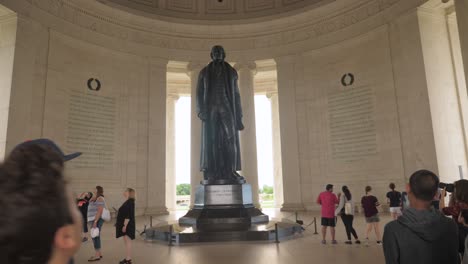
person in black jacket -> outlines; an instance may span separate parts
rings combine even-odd
[[[78,208],[83,218],[83,235],[82,242],[84,242],[88,241],[88,223],[87,219],[89,202],[93,196],[92,192],[85,192],[80,195],[80,196],[77,201]]]
[[[458,234],[457,227],[453,221],[447,218],[431,206],[433,198],[438,189],[439,179],[433,172],[425,170],[421,170],[414,173],[410,178],[408,189],[408,196],[410,200],[410,208],[406,210],[402,216],[386,225],[384,233],[383,243],[385,259],[387,264],[405,263],[418,264],[455,264],[459,263],[458,248]]]
[[[116,226],[116,238],[124,237],[125,246],[126,250],[126,258],[121,261],[120,260],[120,264],[132,264],[131,255],[131,241],[135,239],[135,190],[131,188],[127,188],[123,195],[127,199],[118,210]]]

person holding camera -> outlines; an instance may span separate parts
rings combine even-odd
[[[457,221],[461,211],[468,208],[468,180],[464,179],[456,181],[454,184],[449,184],[441,183],[439,188],[442,188],[440,199],[440,210],[447,216],[451,216],[455,222],[458,226],[459,250],[460,254],[463,255],[465,251],[464,242],[468,232],[464,227],[464,226]],[[445,200],[447,192],[451,192],[449,202],[447,207],[445,207]]]
[[[455,264],[459,263],[458,250],[457,228],[454,223],[432,207],[432,200],[438,188],[439,182],[437,175],[430,171],[426,170],[420,170],[411,175],[407,189],[410,202],[410,206],[401,217],[387,224],[384,231],[383,243],[385,259],[387,264],[404,263],[439,264],[439,263],[450,264]]]
[[[458,218],[458,223],[464,226],[465,229],[468,229],[468,211],[467,209],[463,209],[465,210],[462,210]],[[467,251],[468,245],[468,236],[466,239],[465,237],[464,246],[465,250],[462,261],[462,264],[468,264],[468,249]]]

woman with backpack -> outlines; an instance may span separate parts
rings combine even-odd
[[[343,186],[342,189],[343,195],[341,192],[339,195],[339,204],[335,212],[335,216],[340,215],[345,227],[348,240],[344,244],[352,244],[351,237],[351,233],[355,239],[356,245],[361,243],[353,226],[354,214],[354,203],[352,199],[352,196],[347,186]]]

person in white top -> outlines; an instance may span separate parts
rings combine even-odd
[[[361,243],[355,230],[353,227],[354,213],[354,203],[352,199],[352,196],[347,186],[342,186],[342,193],[338,193],[339,200],[339,204],[335,212],[336,216],[340,215],[345,227],[348,240],[344,244],[352,244],[351,239],[351,233],[355,239],[356,245]]]

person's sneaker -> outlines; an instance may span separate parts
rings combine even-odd
[[[83,238],[82,239],[82,243],[86,242],[89,240],[87,239],[89,238],[85,237]]]
[[[379,245],[382,245],[382,241],[378,240],[380,241],[377,241],[378,246]]]
[[[339,243],[335,240],[332,240],[332,244],[336,245],[337,244]]]
[[[368,247],[369,247],[369,240],[367,237],[365,241],[365,246]]]
[[[350,241],[346,241],[345,244],[351,245],[353,243]]]
[[[325,245],[326,244],[326,240],[322,240],[321,243],[321,244]]]
[[[355,243],[356,244],[361,244],[360,240],[356,240]]]

